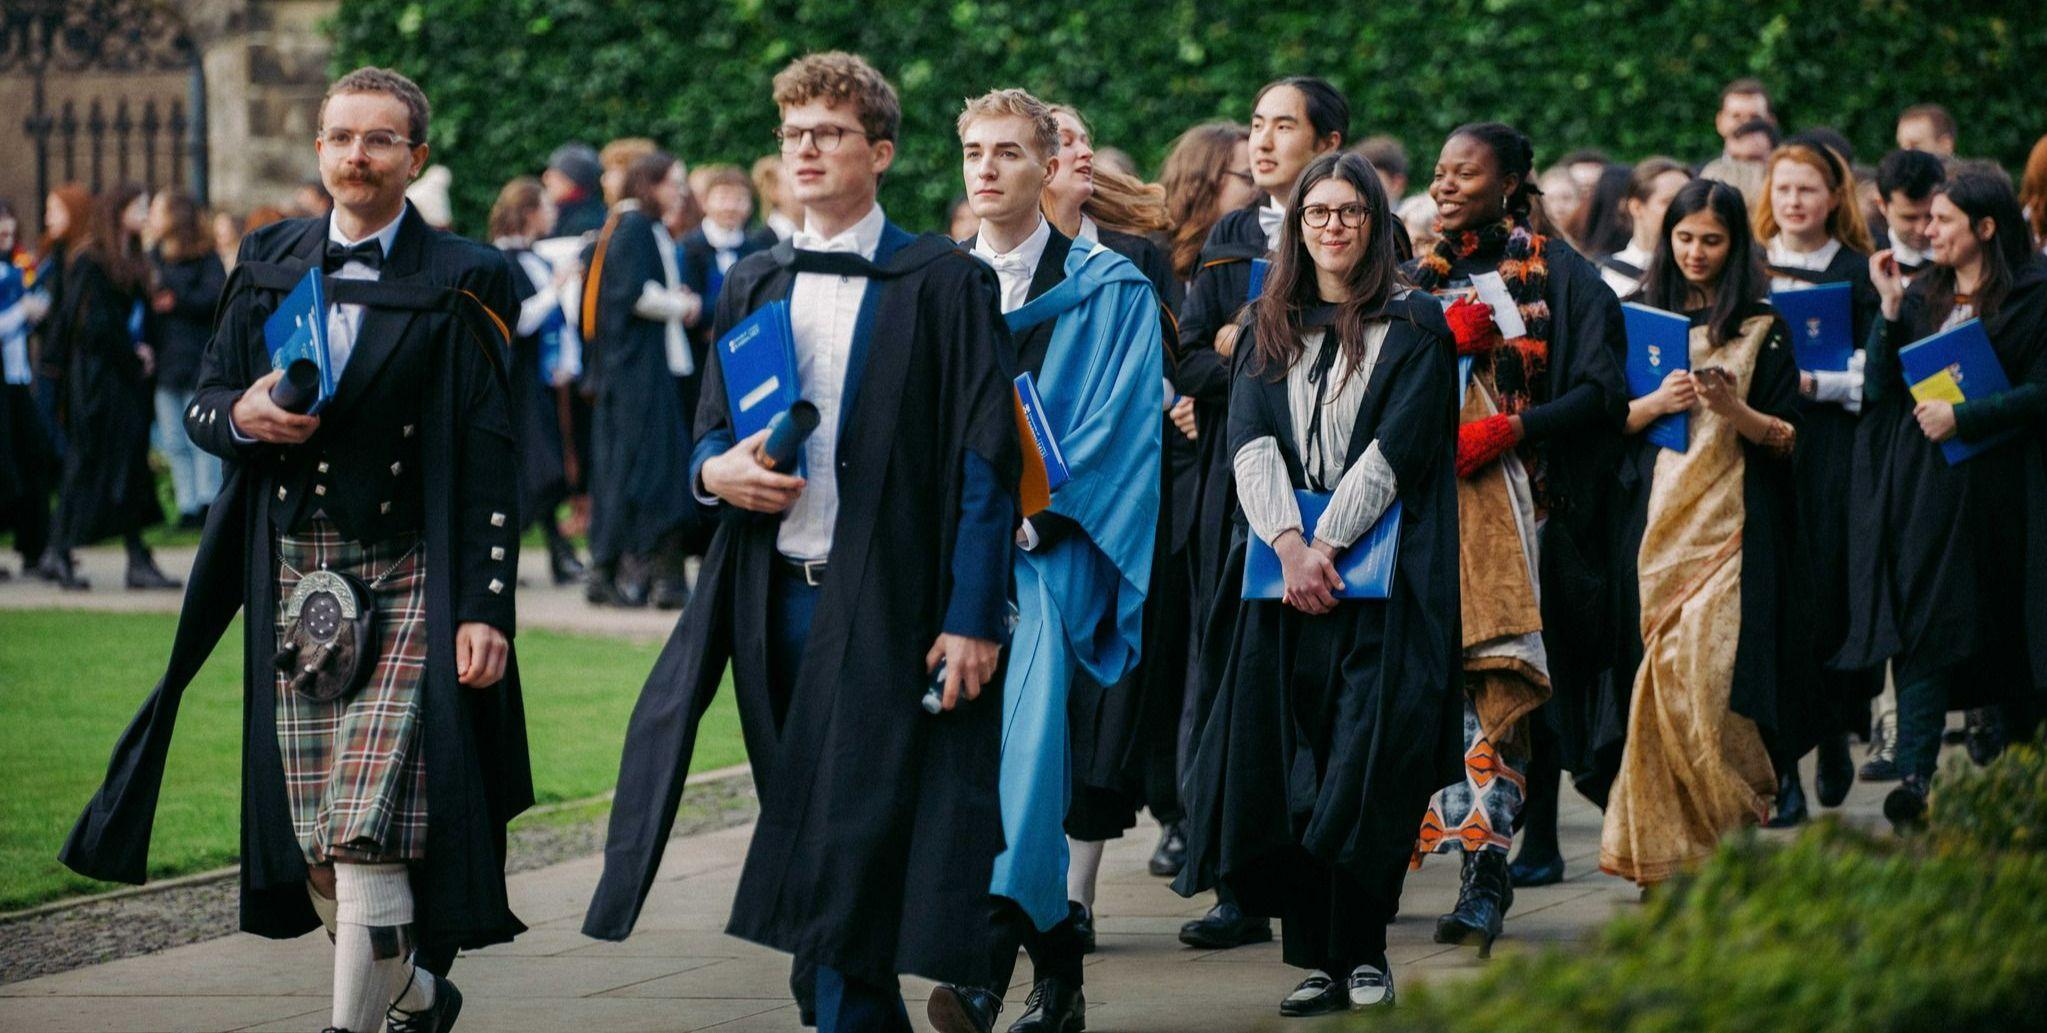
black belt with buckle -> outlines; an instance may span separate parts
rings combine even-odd
[[[810,587],[819,587],[823,585],[827,569],[828,560],[799,560],[777,555],[777,568],[784,575],[796,580],[800,580]]]

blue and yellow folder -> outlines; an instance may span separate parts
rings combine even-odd
[[[1398,553],[1402,505],[1396,498],[1367,532],[1335,557],[1334,565],[1345,586],[1332,594],[1339,599],[1386,599],[1390,596]],[[1254,533],[1249,535],[1242,587],[1243,599],[1278,600],[1284,595],[1284,575],[1276,552]],[[1312,542],[1315,529],[1332,495],[1296,488],[1295,497],[1301,514],[1303,538]]]
[[[1854,349],[1850,283],[1836,282],[1771,291],[1770,300],[1790,329],[1798,368],[1808,371],[1842,371],[1847,369]]]
[[[735,441],[742,441],[765,428],[776,415],[788,410],[799,398],[799,384],[788,302],[774,301],[760,307],[716,342]]]
[[[1684,316],[1636,303],[1623,303],[1624,325],[1627,343],[1626,379],[1631,398],[1639,398],[1655,391],[1671,371],[1689,369],[1689,320]],[[1689,420],[1687,413],[1675,413],[1659,417],[1643,432],[1647,441],[1664,448],[1681,453],[1688,451]]]
[[[333,396],[335,385],[331,356],[329,352],[327,315],[322,268],[310,269],[263,324],[263,336],[273,370],[281,370],[302,359],[312,361],[319,370],[318,392],[308,414],[318,414]]]
[[[1023,445],[1023,467],[1020,489],[1021,508],[1026,518],[1036,515],[1049,507],[1051,495],[1070,480],[1070,471],[1046,415],[1044,402],[1031,375],[1027,372],[1018,375],[1014,382],[1018,435]]]
[[[1897,355],[1907,384],[1915,401],[1940,400],[1955,404],[1992,397],[2010,390],[2010,383],[1979,320],[1972,319],[1900,349]],[[1955,436],[1940,444],[1948,464],[1956,465],[2011,439],[2017,431],[2008,431],[1980,441],[1966,442]]]

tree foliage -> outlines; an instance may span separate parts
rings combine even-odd
[[[1079,107],[1093,122],[1098,143],[1123,147],[1151,172],[1178,131],[1205,118],[1246,119],[1255,88],[1280,74],[1319,73],[1344,88],[1353,105],[1352,134],[1392,133],[1425,168],[1445,132],[1461,122],[1499,118],[1527,129],[1545,162],[1573,148],[1595,145],[1624,160],[1661,152],[1697,161],[1718,152],[1710,118],[1725,80],[1751,74],[1768,82],[1788,128],[1827,124],[1844,132],[1867,163],[1890,147],[1895,114],[1911,102],[1940,101],[1958,116],[1962,150],[2016,167],[2047,124],[2039,75],[2047,63],[2047,22],[2034,0],[1929,5],[1908,0],[1576,0],[1443,0],[1437,3],[1286,4],[1260,0],[1154,0],[1133,4],[1049,4],[1010,0],[680,0],[623,4],[602,0],[345,0],[333,24],[337,69],[376,62],[415,76],[433,101],[435,157],[455,171],[458,221],[472,230],[504,178],[536,168],[564,140],[651,135],[690,161],[749,161],[772,148],[771,75],[800,52],[837,48],[863,53],[897,84],[905,111],[900,157],[883,195],[899,222],[933,226],[960,187],[952,123],[963,97],[1012,84]]]

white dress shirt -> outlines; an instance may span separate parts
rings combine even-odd
[[[1617,295],[1624,298],[1633,293],[1640,286],[1640,277],[1631,277],[1602,263],[1598,266],[1601,277]],[[1652,255],[1631,240],[1626,247],[1611,257],[1617,261],[1646,272]]]
[[[796,222],[778,210],[770,209],[764,219],[765,225],[776,234],[778,241],[786,241],[791,239],[800,229]]]
[[[1050,223],[1041,216],[1034,231],[1009,252],[997,254],[988,242],[985,231],[978,235],[971,254],[995,269],[1001,287],[1002,311],[1006,314],[1022,307],[1028,299],[1029,288],[1049,241]]]
[[[1083,212],[1081,216],[1079,228],[1075,239],[1099,242],[1100,238],[1099,226],[1092,217]]]
[[[1288,405],[1296,453],[1312,483],[1336,484],[1315,534],[1315,539],[1346,548],[1374,524],[1396,496],[1396,477],[1375,439],[1347,470],[1345,464],[1350,440],[1390,325],[1384,318],[1367,326],[1363,360],[1353,369],[1346,356],[1339,353],[1323,384],[1311,383],[1309,376],[1323,347],[1337,347],[1325,329],[1319,327],[1302,335],[1304,351],[1287,374]],[[1277,439],[1268,435],[1246,443],[1232,458],[1240,504],[1253,532],[1269,545],[1288,530],[1302,531],[1303,523]],[[1317,405],[1322,406],[1322,417],[1313,450],[1307,435]]]
[[[1834,403],[1853,413],[1859,413],[1862,397],[1865,358],[1861,341],[1851,341],[1852,350],[1847,370],[1837,371],[1803,371],[1814,379],[1813,398],[1818,401]],[[1823,272],[1843,248],[1841,241],[1830,237],[1822,247],[1810,252],[1800,252],[1790,249],[1781,235],[1770,239],[1767,248],[1767,260],[1771,266]],[[1785,290],[1813,286],[1808,282],[1792,277],[1772,274],[1771,290]],[[1794,334],[1801,331],[1793,327]]]
[[[746,233],[743,227],[727,230],[707,218],[700,227],[707,241],[714,250],[717,269],[721,275],[726,274],[739,258],[738,249],[745,244]]]
[[[1261,228],[1264,232],[1268,251],[1277,250],[1283,224],[1286,216],[1284,203],[1279,198],[1269,198],[1268,204],[1259,210],[1258,215]]]
[[[666,363],[672,376],[683,377],[694,373],[694,362],[684,329],[686,323],[694,319],[701,307],[701,301],[681,284],[675,242],[660,219],[649,216],[663,279],[645,281],[631,311],[635,316],[664,324],[664,347]],[[640,206],[633,198],[618,203],[619,210],[638,210]]]
[[[363,317],[363,306],[355,304],[336,304],[331,307],[329,318],[329,352],[333,378],[337,386],[352,354]],[[358,240],[347,239],[331,215],[328,221],[328,242],[345,247],[351,247],[365,240],[376,240],[387,261],[396,236],[403,221],[408,204],[402,204],[398,214],[388,224]],[[335,279],[378,280],[381,272],[358,261],[349,261],[330,275]]]
[[[535,288],[535,293],[520,303],[520,311],[514,336],[527,337],[537,333],[546,320],[561,304],[555,283],[553,267],[543,258],[528,249],[528,242],[521,238],[496,238],[492,244],[502,250],[517,250],[516,260],[522,273]]]
[[[805,272],[795,275],[788,300],[802,396],[819,409],[819,424],[805,444],[805,488],[784,515],[777,532],[777,550],[793,560],[824,560],[830,555],[838,503],[835,463],[846,373],[859,311],[871,281],[864,277]],[[878,203],[851,228],[827,240],[806,227],[792,238],[798,250],[853,253],[872,261],[887,221]]]

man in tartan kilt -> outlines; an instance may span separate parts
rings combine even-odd
[[[507,907],[503,872],[505,824],[532,800],[512,633],[517,563],[516,454],[506,385],[504,314],[517,311],[502,253],[432,229],[405,203],[405,185],[427,165],[428,102],[407,77],[368,67],[340,78],[326,93],[316,145],[323,182],[336,201],[331,217],[278,222],[246,238],[184,424],[195,443],[229,461],[228,483],[208,519],[166,674],[116,747],[106,781],[74,829],[61,858],[87,876],[140,883],[146,871],[148,837],[179,696],[239,608],[246,608],[242,929],[269,937],[295,937],[323,924],[336,946],[330,1033],[443,1031],[453,1026],[462,997],[445,976],[457,950],[506,941],[524,929]],[[263,324],[310,269],[322,269],[332,390],[312,416],[279,405]]]

